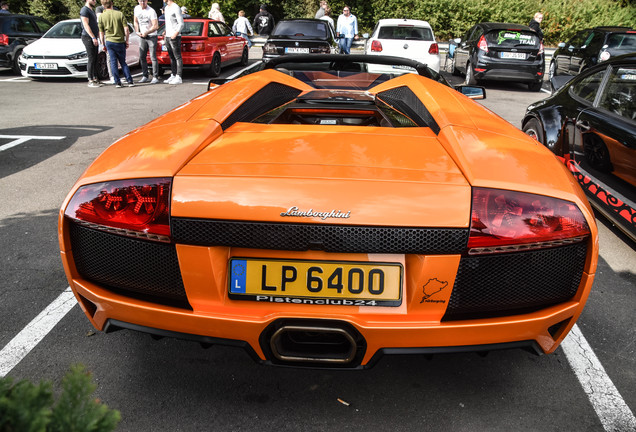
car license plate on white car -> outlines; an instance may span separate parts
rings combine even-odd
[[[36,70],[56,70],[58,67],[56,63],[35,63],[34,65]]]
[[[525,53],[505,52],[501,52],[500,54],[500,58],[511,59],[517,59],[524,60],[526,59],[526,55]]]
[[[288,47],[286,48],[285,49],[285,53],[292,54],[308,54],[309,52],[309,48],[300,48],[292,47]]]

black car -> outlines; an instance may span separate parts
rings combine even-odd
[[[550,97],[529,106],[522,123],[522,130],[545,145],[558,156],[562,156],[565,163],[581,185],[592,205],[636,241],[636,53],[612,58],[590,68],[573,78]],[[566,77],[556,77],[554,81]]]
[[[522,82],[527,83],[531,91],[541,91],[545,61],[543,43],[535,32],[529,26],[507,23],[499,23],[483,22],[475,25],[468,30],[462,38],[452,41],[457,45],[454,50],[454,74],[465,74],[467,85],[474,85],[485,79],[504,81]]]
[[[626,27],[597,27],[580,31],[566,43],[561,42],[552,57],[549,70],[549,78],[551,79],[556,75],[576,75],[587,68],[615,56],[636,52],[636,30]]]
[[[324,54],[337,53],[338,49],[335,33],[330,23],[324,20],[316,19],[293,19],[279,21],[263,46],[263,60],[272,58],[287,54]]]
[[[18,60],[25,46],[38,39],[53,25],[42,18],[28,15],[12,14],[0,14],[0,67],[7,68],[12,68],[14,73],[21,74],[20,70]]]

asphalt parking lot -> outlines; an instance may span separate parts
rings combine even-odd
[[[253,362],[242,350],[215,346],[207,350],[192,342],[170,339],[154,340],[147,335],[126,330],[110,334],[96,333],[67,290],[68,284],[60,263],[57,236],[57,212],[67,192],[89,163],[117,138],[206,91],[208,79],[197,73],[184,73],[184,84],[176,86],[144,84],[116,90],[112,85],[90,90],[84,80],[29,80],[0,69],[0,191],[0,240],[3,246],[0,291],[0,376],[59,382],[72,364],[84,363],[98,384],[96,397],[122,413],[121,431],[269,430],[284,431],[364,430],[383,431],[437,430],[444,431],[635,431],[636,423],[636,247],[600,217],[600,260],[593,290],[575,330],[553,355],[539,357],[524,351],[497,351],[482,357],[476,354],[446,354],[429,358],[421,356],[393,356],[384,358],[371,370],[352,372],[264,367]],[[480,103],[518,127],[527,105],[549,94],[529,92],[524,85],[486,83],[488,98]],[[250,60],[260,59],[260,48],[251,48]],[[234,66],[223,71],[225,78],[241,70]],[[140,69],[134,69],[135,80],[139,78]]]

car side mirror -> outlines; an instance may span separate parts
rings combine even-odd
[[[484,87],[480,86],[473,86],[461,85],[454,88],[458,91],[471,99],[486,99],[486,91]]]

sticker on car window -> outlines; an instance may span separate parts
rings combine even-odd
[[[522,44],[534,45],[535,43],[533,35],[525,34],[518,32],[513,32],[505,30],[499,32],[498,38],[497,40],[497,44],[500,44],[505,41],[510,40],[517,41]]]

